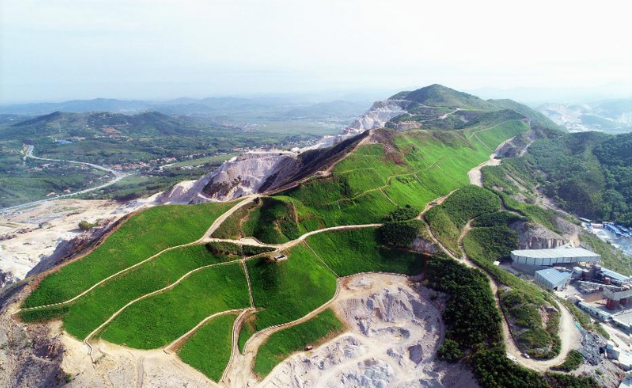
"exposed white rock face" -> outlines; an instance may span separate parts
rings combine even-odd
[[[163,203],[193,203],[211,200],[230,200],[238,197],[255,193],[269,178],[273,181],[286,176],[298,167],[297,152],[274,150],[276,151],[260,151],[244,153],[222,164],[219,168],[196,181],[185,181],[176,185],[162,196],[160,200]]]
[[[354,121],[348,128],[348,129],[357,131],[357,133],[361,133],[365,131],[377,128],[382,128],[389,120],[408,112],[402,107],[411,102],[400,100],[386,100],[384,101],[375,102],[368,112]]]
[[[350,331],[312,351],[295,355],[275,368],[261,384],[262,388],[286,387],[335,388],[369,387],[374,388],[400,387],[413,388],[478,387],[469,371],[457,365],[450,365],[436,360],[436,351],[443,338],[444,330],[438,309],[430,302],[428,290],[417,291],[408,286],[405,277],[400,276],[371,274],[354,276],[346,285],[334,307]]]
[[[282,181],[300,168],[297,155],[308,150],[327,148],[369,130],[383,127],[389,120],[406,112],[404,108],[409,102],[402,100],[386,100],[374,103],[369,111],[357,119],[341,133],[335,136],[325,136],[314,145],[300,149],[295,149],[290,152],[277,150],[250,152],[241,155],[226,162],[216,170],[194,182],[186,181],[176,185],[159,198],[159,203],[190,203],[203,202],[211,200],[222,201],[232,200],[241,196],[258,193],[262,186],[267,189]]]

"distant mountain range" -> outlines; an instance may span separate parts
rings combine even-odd
[[[599,131],[611,133],[632,132],[632,98],[625,99],[616,99],[606,100],[594,103],[582,104],[545,104],[538,107],[537,110],[544,114],[556,123],[567,128],[570,131],[576,132],[585,131]]]
[[[60,112],[84,113],[89,112],[105,112],[131,114],[149,111],[153,111],[169,115],[210,116],[223,116],[245,114],[260,114],[270,117],[283,119],[292,118],[306,118],[323,119],[331,117],[346,118],[356,117],[366,111],[367,101],[343,101],[339,100],[315,103],[307,101],[297,101],[287,98],[262,97],[258,98],[226,97],[212,97],[203,99],[185,98],[163,101],[124,100],[100,98],[89,100],[74,100],[56,103],[34,103],[7,105],[0,106],[0,115],[16,115],[37,116]]]

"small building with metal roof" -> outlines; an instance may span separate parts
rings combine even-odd
[[[535,272],[535,281],[544,287],[548,289],[556,290],[560,290],[566,287],[570,283],[571,277],[571,273],[569,272],[561,271],[554,268],[550,268],[542,270]]]

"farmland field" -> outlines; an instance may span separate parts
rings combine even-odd
[[[177,285],[172,289],[147,298],[132,305],[125,310],[106,326],[100,336],[110,342],[140,349],[153,349],[166,345],[184,334],[205,318],[215,313],[228,310],[246,308],[250,306],[247,283],[242,267],[237,263],[208,268],[195,273]]]
[[[210,379],[216,382],[220,379],[227,365],[231,355],[232,345],[232,332],[233,324],[237,316],[236,314],[225,314],[212,319],[198,330],[179,348],[177,353],[180,359],[206,375]]]
[[[72,298],[108,276],[148,258],[167,248],[192,242],[200,238],[217,218],[236,203],[211,203],[196,205],[170,205],[153,207],[131,216],[100,245],[83,258],[61,268],[44,279],[25,301],[23,307],[30,307],[61,302]]]

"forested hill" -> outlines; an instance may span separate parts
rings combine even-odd
[[[611,135],[595,132],[565,134],[559,138],[538,140],[531,145],[527,158],[527,166],[531,168],[540,181],[545,194],[554,199],[565,209],[578,215],[592,219],[616,221],[628,225],[632,225],[632,134]]]
[[[68,160],[71,156],[76,160],[100,164],[148,162],[149,160],[166,157],[181,157],[193,154],[207,155],[217,152],[229,152],[236,147],[260,147],[266,144],[280,146],[284,144],[318,138],[314,135],[280,134],[261,131],[247,131],[220,125],[208,118],[200,117],[172,116],[156,112],[149,111],[133,115],[105,112],[76,113],[56,112],[14,123],[8,122],[0,126],[0,146],[4,146],[16,154],[22,147],[23,143],[35,145],[37,156]],[[3,159],[0,154],[0,165]]]

